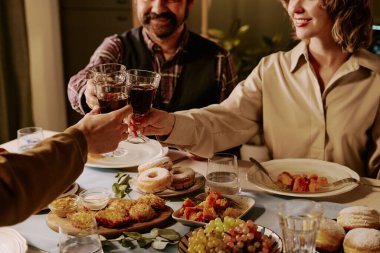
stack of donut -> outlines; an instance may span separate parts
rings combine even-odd
[[[378,230],[380,227],[380,214],[374,209],[364,206],[353,206],[342,209],[339,213],[336,221],[330,219],[324,218],[321,221],[316,241],[316,248],[328,252],[334,252],[343,247],[345,253],[380,253],[380,231]]]
[[[142,192],[149,193],[155,193],[163,191],[167,189],[180,190],[186,189],[194,185],[195,181],[195,172],[191,168],[185,167],[173,167],[173,163],[169,157],[166,156],[155,160],[138,166],[138,171],[139,175],[137,179],[137,186]]]

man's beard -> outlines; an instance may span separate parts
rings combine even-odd
[[[180,24],[175,14],[171,12],[164,12],[159,14],[153,13],[148,13],[144,14],[143,19],[143,24],[149,31],[153,33],[159,38],[166,38],[173,34],[179,26]],[[160,18],[165,18],[169,20],[168,25],[163,25],[153,24],[152,25],[151,20],[157,19]]]

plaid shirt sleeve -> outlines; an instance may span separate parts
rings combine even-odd
[[[219,103],[226,99],[238,83],[238,78],[234,64],[232,56],[228,51],[224,51],[217,55],[218,58],[217,63],[217,80],[219,80],[220,84],[220,99]]]
[[[81,70],[75,75],[70,78],[68,85],[67,91],[69,100],[73,109],[78,112],[82,114],[87,113],[81,101],[84,96],[84,92],[86,88],[87,76],[91,67],[98,64],[114,62],[118,63],[122,63],[123,49],[123,44],[118,35],[112,35],[112,36],[105,38],[101,45],[97,48],[92,56],[91,55],[90,61],[85,68]]]

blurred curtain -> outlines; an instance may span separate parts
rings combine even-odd
[[[25,15],[24,0],[1,0],[0,3],[0,144],[10,140],[16,138],[16,130],[22,127],[33,125],[33,118],[31,104],[31,96],[30,77],[28,53],[27,33],[25,19]]]

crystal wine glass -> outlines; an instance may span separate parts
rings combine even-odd
[[[107,113],[121,108],[128,104],[128,90],[126,82],[126,75],[125,66],[120,64],[112,63],[107,63],[94,66],[91,70],[91,77],[94,81],[96,89],[96,95],[98,99],[99,104],[101,113]],[[126,155],[127,150],[119,146],[117,149],[111,152],[103,154],[103,156],[120,157]]]
[[[133,113],[132,117],[136,123],[137,130],[135,136],[130,134],[127,141],[135,144],[144,143],[149,140],[149,139],[141,134],[140,127],[140,122],[143,117],[148,113],[152,106],[155,95],[161,78],[160,74],[151,71],[136,69],[132,69],[127,71],[127,82],[129,94],[129,103],[133,109]]]

